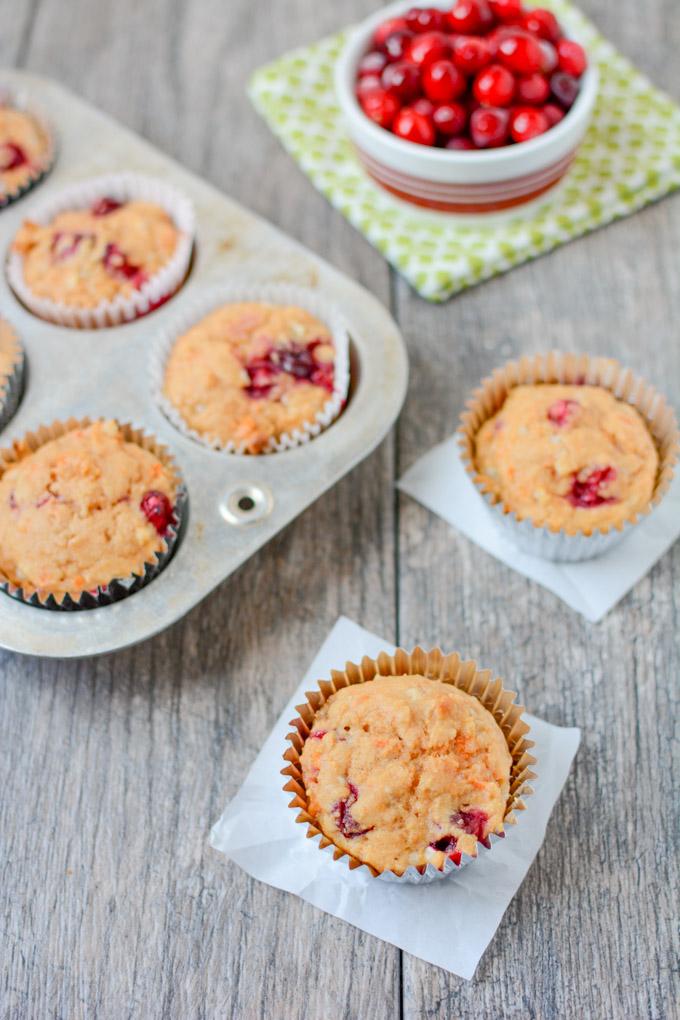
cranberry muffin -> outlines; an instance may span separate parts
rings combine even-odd
[[[0,428],[3,428],[12,416],[19,402],[23,381],[24,359],[23,349],[13,328],[8,322],[0,317]]]
[[[212,445],[244,453],[258,454],[278,447],[282,439],[317,422],[334,398],[336,379],[336,347],[332,332],[328,326],[302,307],[290,304],[245,301],[224,304],[212,310],[178,338],[169,352],[163,372],[162,395],[173,415],[197,437]]]
[[[481,487],[501,500],[508,510],[540,527],[587,534],[619,527],[650,508],[659,468],[659,453],[642,415],[631,405],[615,398],[609,390],[597,385],[541,384],[518,385],[511,389],[501,408],[481,426],[475,440],[475,465]]]
[[[52,141],[45,127],[30,113],[15,107],[9,103],[0,101],[0,203],[23,191],[47,169],[52,160]]]
[[[29,452],[18,447],[18,459],[6,466],[0,478],[0,578],[26,593],[37,591],[44,595],[68,592],[73,598],[134,574],[138,574],[167,548],[166,537],[173,524],[178,482],[172,469],[139,443],[126,439],[122,426],[109,419],[66,431]]]
[[[505,736],[490,712],[473,696],[448,683],[418,675],[382,676],[337,690],[316,713],[300,757],[308,813],[316,825],[333,844],[379,873],[390,871],[401,876],[408,867],[423,868],[430,864],[441,871],[448,857],[459,864],[462,854],[476,855],[478,841],[487,845],[491,833],[502,833],[510,789],[512,760]]]

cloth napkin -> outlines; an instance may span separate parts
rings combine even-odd
[[[566,28],[578,34],[600,71],[600,91],[590,128],[565,182],[531,211],[480,226],[402,205],[376,186],[363,171],[348,141],[334,92],[333,68],[347,35],[346,31],[291,53],[258,70],[251,79],[249,93],[257,109],[312,182],[426,299],[440,302],[467,287],[505,271],[607,223],[631,213],[680,186],[680,109],[629,63],[568,0],[545,0]]]
[[[580,740],[580,730],[559,728],[528,715],[538,778],[530,783],[535,792],[526,799],[527,811],[519,813],[517,826],[508,826],[507,837],[451,877],[425,885],[394,885],[371,877],[364,868],[351,872],[344,861],[337,862],[306,836],[306,826],[294,822],[297,812],[287,806],[292,795],[283,792],[282,758],[296,705],[304,702],[304,692],[314,688],[316,679],[328,676],[332,668],[343,668],[346,660],[359,661],[364,654],[374,657],[382,650],[394,651],[393,646],[341,616],[330,633],[303,680],[285,708],[242,785],[211,832],[210,843],[253,877],[294,894],[315,906],[421,958],[470,980],[509,904],[523,880],[544,839],[547,822],[566,779]]]

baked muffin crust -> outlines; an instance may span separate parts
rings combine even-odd
[[[18,191],[31,181],[43,166],[50,143],[43,129],[31,115],[10,105],[0,105],[0,193],[11,194]]]

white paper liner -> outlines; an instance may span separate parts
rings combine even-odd
[[[497,525],[521,551],[533,556],[557,562],[577,562],[596,557],[617,545],[640,523],[665,495],[672,479],[680,445],[680,435],[674,413],[663,397],[650,385],[612,359],[554,351],[547,354],[528,356],[499,368],[481,384],[467,403],[460,421],[459,445],[468,476],[484,498]],[[648,510],[621,524],[604,530],[596,529],[591,532],[558,530],[534,524],[529,518],[523,518],[507,506],[499,496],[486,490],[474,462],[474,439],[482,424],[500,409],[510,389],[517,385],[533,383],[589,384],[606,388],[618,399],[634,406],[646,423],[658,449],[660,462],[655,488]]]
[[[0,83],[0,106],[9,106],[25,114],[35,121],[45,136],[46,145],[45,150],[39,162],[31,176],[21,185],[13,191],[7,191],[0,180],[0,210],[6,207],[26,194],[39,183],[43,180],[54,164],[56,156],[56,138],[53,126],[42,111],[34,105],[32,100],[28,94],[22,90],[18,91],[7,85]]]
[[[12,342],[14,346],[14,362],[7,374],[0,377],[0,430],[2,430],[12,417],[17,409],[23,390],[25,366],[25,353],[14,327],[5,319],[0,316],[0,336],[4,333]]]
[[[534,744],[527,736],[530,727],[522,718],[524,707],[515,703],[515,694],[505,689],[500,679],[492,677],[491,670],[479,670],[474,660],[463,661],[458,653],[443,654],[438,648],[427,651],[417,646],[411,653],[398,648],[393,656],[383,651],[374,659],[366,655],[359,664],[347,662],[343,671],[332,671],[330,680],[318,680],[318,690],[306,693],[307,703],[297,707],[298,715],[291,723],[296,729],[287,736],[290,746],[283,755],[287,764],[281,773],[289,778],[283,789],[294,794],[289,807],[299,811],[296,821],[307,826],[307,837],[315,841],[319,849],[330,852],[335,860],[344,860],[351,870],[362,869],[373,877],[392,883],[425,884],[446,878],[475,859],[481,849],[488,852],[495,842],[506,837],[506,832],[490,834],[484,842],[477,841],[476,853],[472,855],[462,852],[459,862],[447,857],[440,870],[430,863],[423,867],[410,866],[400,875],[388,870],[380,872],[333,843],[319,828],[314,817],[307,812],[307,799],[300,760],[304,744],[312,728],[316,713],[332,695],[343,687],[370,681],[378,676],[421,675],[449,683],[476,698],[495,719],[502,731],[512,757],[509,795],[503,822],[513,827],[517,822],[516,812],[526,809],[522,798],[534,792],[527,783],[537,776],[530,768],[537,761],[528,751]]]
[[[74,611],[98,608],[119,601],[150,583],[164,568],[173,556],[184,526],[188,504],[188,494],[175,461],[166,448],[142,428],[138,428],[128,423],[117,422],[127,441],[134,442],[156,455],[173,474],[177,486],[173,509],[174,523],[170,523],[164,535],[164,548],[155,553],[152,560],[145,562],[141,572],[134,572],[123,578],[114,578],[108,584],[99,586],[95,589],[75,593],[67,592],[47,592],[14,584],[0,572],[0,591],[17,600],[40,609],[63,611]],[[85,427],[93,423],[94,419],[84,418],[57,422],[28,433],[10,447],[0,451],[0,478],[5,469],[20,461],[45,444],[77,428]]]
[[[309,442],[336,419],[345,405],[350,383],[349,335],[347,324],[336,306],[322,294],[310,288],[282,283],[256,283],[244,278],[242,282],[232,277],[222,285],[215,286],[183,304],[182,310],[160,335],[151,352],[150,375],[152,394],[166,417],[183,435],[209,448],[226,453],[253,456],[284,451]],[[218,438],[201,434],[188,426],[180,412],[163,393],[163,386],[167,360],[176,341],[201,319],[222,305],[241,302],[258,302],[279,305],[291,305],[303,308],[326,325],[333,339],[335,350],[333,392],[324,406],[313,419],[292,431],[270,439],[261,452],[256,454],[248,453],[243,444],[225,443]]]
[[[180,233],[175,251],[167,263],[130,296],[120,295],[110,301],[103,301],[93,308],[72,306],[36,296],[24,280],[22,254],[10,249],[7,264],[7,275],[10,285],[23,304],[39,317],[64,326],[79,328],[100,328],[113,326],[136,319],[157,307],[174,294],[184,282],[190,266],[195,232],[195,219],[192,204],[182,193],[165,181],[135,173],[127,172],[102,176],[75,183],[29,208],[28,218],[44,226],[56,216],[63,211],[91,207],[99,198],[110,197],[122,203],[134,200],[156,203],[170,215]]]

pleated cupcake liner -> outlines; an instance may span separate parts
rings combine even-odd
[[[172,558],[182,533],[188,510],[188,494],[175,461],[167,449],[151,435],[129,423],[116,422],[126,441],[134,443],[156,456],[171,473],[176,486],[173,518],[163,536],[163,548],[154,554],[152,559],[142,563],[126,577],[116,578],[91,590],[77,591],[61,590],[53,591],[15,583],[0,570],[0,590],[16,600],[41,609],[57,611],[75,611],[99,608],[121,600],[143,588],[159,575]],[[34,432],[28,432],[23,438],[14,441],[10,447],[0,451],[0,479],[8,468],[21,461],[47,443],[76,429],[89,427],[95,419],[72,419],[41,427]]]
[[[23,391],[25,367],[25,355],[23,347],[13,326],[5,319],[0,316],[0,339],[7,343],[12,355],[12,363],[7,373],[0,376],[0,431],[6,426],[13,416],[19,404]]]
[[[338,417],[345,406],[350,384],[350,342],[347,324],[335,304],[323,295],[309,288],[281,283],[259,283],[231,278],[222,285],[216,286],[184,304],[181,312],[162,332],[152,350],[150,368],[151,389],[154,399],[168,420],[186,437],[211,449],[230,454],[253,456],[284,451],[305,444],[318,435]],[[201,434],[189,426],[179,411],[164,393],[164,378],[169,357],[177,340],[203,318],[223,305],[248,302],[301,307],[327,326],[335,347],[333,391],[323,408],[311,419],[296,429],[271,438],[259,454],[249,454],[244,445]]]
[[[337,845],[320,827],[310,811],[302,770],[301,757],[305,742],[313,728],[315,715],[338,690],[351,685],[369,682],[378,676],[420,675],[452,685],[476,698],[493,717],[502,731],[512,758],[509,794],[503,824],[513,826],[518,822],[517,813],[526,809],[524,799],[533,792],[528,783],[537,776],[531,769],[537,761],[528,751],[535,745],[527,737],[529,726],[523,718],[524,707],[515,703],[515,694],[504,687],[503,682],[487,669],[481,671],[473,660],[464,661],[458,653],[444,654],[438,647],[430,651],[417,647],[410,652],[400,648],[392,655],[383,651],[375,659],[367,656],[358,664],[347,662],[343,671],[332,670],[330,680],[319,680],[317,690],[306,693],[306,703],[297,707],[298,714],[290,723],[295,729],[286,736],[290,746],[283,755],[286,764],[281,773],[289,779],[282,789],[294,795],[288,806],[298,812],[296,822],[307,827],[307,838],[314,839],[320,849],[331,853],[335,861],[344,860],[351,871],[362,867],[373,877],[392,883],[425,884],[448,877],[476,859],[476,855],[460,854],[459,861],[447,857],[441,870],[431,864],[407,867],[401,875],[391,870],[380,871]],[[476,847],[488,852],[505,833],[494,833]]]
[[[674,410],[655,388],[614,359],[571,353],[551,352],[521,358],[497,369],[484,380],[468,401],[459,423],[459,442],[462,459],[469,477],[486,502],[496,524],[523,553],[557,562],[578,562],[601,555],[621,542],[661,501],[669,490],[680,448],[680,434]],[[503,405],[511,389],[519,385],[547,383],[599,386],[607,390],[617,399],[635,407],[645,422],[659,452],[659,466],[653,493],[648,508],[618,525],[587,532],[579,528],[555,529],[535,523],[528,517],[517,513],[500,496],[489,489],[486,481],[476,468],[475,451],[476,437],[483,424],[497,413]]]
[[[32,100],[28,94],[22,91],[16,91],[0,82],[0,107],[5,106],[11,107],[31,118],[38,126],[45,139],[45,150],[36,166],[32,170],[31,174],[23,183],[13,190],[8,191],[0,184],[0,210],[7,207],[25,195],[40,183],[49,172],[54,164],[57,152],[56,137],[53,126],[43,112],[33,104]]]
[[[31,220],[46,226],[60,213],[71,210],[88,209],[99,199],[110,198],[121,203],[137,200],[157,204],[168,213],[180,233],[175,250],[169,260],[131,295],[103,301],[90,309],[36,296],[24,278],[22,254],[10,249],[7,264],[7,275],[10,285],[17,296],[28,309],[41,318],[63,326],[75,328],[106,328],[134,320],[149,313],[164,303],[178,291],[187,277],[191,262],[195,232],[195,218],[192,204],[181,192],[164,181],[135,173],[128,172],[98,177],[72,184],[29,209]]]

